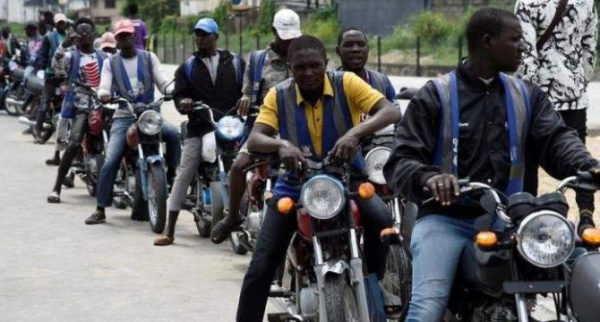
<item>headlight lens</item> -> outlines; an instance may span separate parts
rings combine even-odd
[[[373,149],[366,154],[365,161],[365,170],[368,176],[369,180],[377,184],[381,185],[385,185],[386,181],[383,174],[383,168],[389,157],[391,153],[390,149],[386,147],[378,147]]]
[[[313,218],[324,220],[335,217],[343,208],[345,201],[345,197],[343,185],[338,180],[326,175],[317,175],[310,179],[303,185],[301,193],[301,201],[302,205]]]
[[[225,116],[219,120],[216,127],[216,131],[219,136],[226,140],[230,140],[232,141],[241,138],[243,132],[244,126],[242,122],[239,118],[231,116]]]
[[[147,110],[141,114],[138,120],[138,127],[144,134],[149,135],[156,135],[161,131],[164,121],[163,117],[157,112],[153,110]]]
[[[518,250],[525,259],[532,264],[539,267],[546,268],[554,267],[559,265],[566,261],[571,255],[574,249],[575,240],[574,235],[574,229],[567,219],[555,212],[542,210],[529,215],[526,219],[522,221],[517,231]]]

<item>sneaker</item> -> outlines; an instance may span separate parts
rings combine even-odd
[[[87,225],[91,225],[105,223],[106,221],[106,217],[104,213],[104,212],[96,210],[94,213],[87,218],[86,217],[85,224]]]

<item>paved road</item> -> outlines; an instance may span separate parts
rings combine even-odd
[[[150,231],[148,224],[130,221],[128,211],[108,209],[108,224],[88,227],[82,222],[94,210],[94,200],[89,197],[83,184],[78,180],[74,189],[64,190],[62,194],[63,203],[59,205],[46,204],[46,195],[50,192],[57,168],[42,164],[53,151],[53,145],[33,146],[31,137],[21,135],[23,128],[15,119],[0,112],[0,127],[2,131],[0,161],[0,225],[4,231],[0,236],[0,322],[78,321],[158,321],[233,321],[242,279],[250,257],[234,255],[227,244],[216,246],[209,241],[198,236],[191,215],[183,213],[177,226],[176,245],[159,249],[151,244],[156,235]]]

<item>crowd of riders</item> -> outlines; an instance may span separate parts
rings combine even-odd
[[[31,130],[38,145],[48,140],[40,135],[53,97],[60,87],[67,89],[56,124],[55,152],[45,163],[59,167],[47,202],[60,204],[62,187],[73,187],[72,167],[81,162],[86,138],[96,119],[90,116],[98,104],[114,106],[94,189],[96,204],[84,223],[90,226],[107,222],[107,209],[114,203],[116,181],[120,180],[122,162],[130,147],[131,128],[145,112],[157,100],[156,90],[173,100],[176,110],[189,118],[183,133],[161,118],[158,134],[166,144],[163,163],[168,191],[166,226],[153,245],[166,246],[175,243],[175,228],[180,211],[186,209],[190,187],[203,163],[207,134],[216,130],[214,122],[227,115],[238,116],[245,122],[244,137],[235,148],[236,156],[228,167],[226,196],[229,204],[222,218],[213,225],[210,238],[216,245],[226,240],[247,220],[240,206],[247,190],[247,169],[257,163],[255,155],[272,155],[286,172],[276,179],[265,209],[260,231],[241,290],[237,314],[237,321],[262,321],[273,280],[297,228],[296,209],[287,214],[278,206],[283,198],[299,203],[301,192],[298,182],[312,163],[325,162],[349,167],[349,186],[356,191],[365,179],[362,144],[376,133],[392,125],[395,133],[389,159],[382,170],[388,185],[402,199],[420,205],[409,248],[412,262],[412,296],[408,307],[380,282],[385,315],[398,318],[402,310],[407,321],[440,321],[444,315],[461,255],[472,243],[477,230],[475,222],[484,212],[481,206],[461,197],[459,178],[485,183],[509,196],[523,191],[531,177],[538,177],[524,165],[532,158],[554,177],[561,179],[587,170],[595,181],[600,180],[600,166],[573,130],[568,128],[541,87],[512,74],[519,69],[525,49],[521,22],[512,12],[484,7],[473,14],[467,27],[468,56],[451,72],[431,81],[416,92],[402,115],[393,84],[386,75],[366,66],[370,49],[366,33],[353,27],[341,31],[335,49],[341,65],[330,66],[324,44],[318,38],[301,33],[299,15],[290,9],[281,9],[273,16],[272,40],[266,48],[251,52],[247,58],[216,47],[221,28],[212,18],[199,19],[192,30],[197,50],[178,67],[173,75],[164,75],[158,56],[146,49],[148,32],[144,22],[136,18],[137,6],[132,5],[128,19],[120,20],[101,35],[89,17],[72,21],[62,14],[45,14],[42,22],[26,23],[23,44],[16,39],[7,25],[1,29],[0,50],[5,65],[18,53],[25,70],[24,79],[43,70],[44,86]],[[390,244],[379,238],[382,231],[395,226],[391,210],[377,194],[365,200],[350,194],[362,216],[365,271],[383,281]],[[595,225],[590,215],[577,228],[579,235]],[[215,113],[198,108],[202,104],[210,106]]]

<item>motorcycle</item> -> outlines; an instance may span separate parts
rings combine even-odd
[[[106,148],[112,123],[112,119],[115,109],[102,104],[99,100],[96,93],[87,85],[76,81],[72,84],[75,91],[88,96],[93,102],[93,107],[88,113],[88,129],[86,134],[82,143],[83,157],[83,164],[72,165],[71,172],[78,176],[86,185],[86,188],[90,196],[95,197],[100,170],[104,162]]]
[[[476,225],[478,231],[472,252],[464,255],[474,259],[475,281],[457,275],[450,298],[445,321],[529,321],[531,310],[538,295],[553,298],[558,321],[562,320],[561,315],[566,316],[567,321],[598,321],[600,310],[596,302],[600,294],[600,289],[597,284],[600,279],[600,254],[597,250],[600,245],[600,230],[595,228],[586,229],[580,238],[576,233],[574,224],[567,220],[568,204],[563,194],[569,188],[596,191],[600,187],[592,183],[591,177],[587,172],[562,180],[555,192],[536,197],[526,193],[513,194],[506,200],[500,192],[485,184],[460,180],[461,196],[468,196],[470,200],[478,202],[487,214],[477,220]],[[498,220],[504,225],[500,231],[493,231],[491,227],[494,220]]]
[[[7,74],[9,83],[3,94],[2,103],[8,112],[17,115],[30,115],[31,106],[39,103],[40,97],[43,91],[43,82],[44,76],[43,71],[38,71],[35,76],[31,75],[24,81],[27,64],[27,58],[22,53],[26,52],[25,44],[21,43],[16,52],[8,63],[5,70]]]
[[[268,314],[268,321],[369,321],[370,317],[367,284],[363,275],[363,263],[360,246],[361,234],[361,215],[352,197],[357,196],[363,199],[372,198],[375,192],[374,188],[369,182],[363,182],[359,187],[357,192],[350,191],[350,165],[337,166],[326,161],[317,163],[310,160],[308,172],[300,181],[288,178],[291,183],[295,181],[302,186],[299,202],[295,203],[290,197],[283,197],[277,201],[277,209],[284,214],[288,214],[296,208],[298,228],[291,242],[287,254],[292,280],[290,291],[271,291],[269,297],[283,298],[285,312]]]
[[[18,118],[19,122],[24,125],[35,128],[38,111],[41,107],[41,96],[43,92],[44,86],[43,71],[38,71],[37,75],[30,76],[26,81],[24,89],[30,98],[23,105],[28,107],[24,114]],[[44,142],[50,139],[57,127],[63,100],[68,90],[68,85],[66,82],[66,77],[57,76],[57,80],[61,81],[61,85],[57,87],[55,92],[49,102],[48,108],[43,123],[42,129],[39,135]],[[35,140],[36,136],[35,131],[31,131]],[[31,103],[27,103],[30,99]]]
[[[132,220],[148,221],[153,232],[162,234],[166,222],[167,182],[161,135],[164,118],[159,112],[163,101],[169,101],[172,97],[166,96],[157,101],[150,103],[131,103],[123,98],[113,98],[110,103],[125,104],[137,121],[127,130],[127,142],[129,150],[124,159],[116,180],[113,202],[123,203],[132,208]]]
[[[214,112],[223,113],[201,102],[193,102],[194,111],[207,110],[209,117],[209,122],[214,126],[214,131],[206,134],[202,137],[202,158],[195,179],[192,184],[192,191],[187,200],[194,204],[192,211],[198,232],[201,237],[208,238],[211,232],[211,227],[224,217],[224,213],[229,210],[229,199],[227,173],[236,156],[243,133],[243,122],[239,116],[231,116],[229,111],[222,116],[219,121],[215,121]]]

